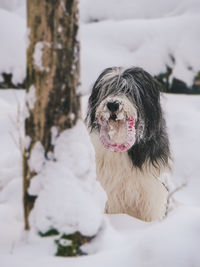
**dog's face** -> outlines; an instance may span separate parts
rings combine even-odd
[[[105,70],[104,70],[95,83],[89,101],[89,105],[87,117],[88,125],[92,132],[95,128],[99,133],[100,139],[105,148],[109,149],[115,152],[120,152],[128,150],[135,144],[145,139],[151,138],[155,131],[155,127],[159,127],[160,106],[159,101],[159,91],[155,82],[151,76],[140,68],[133,68],[125,70],[121,68],[110,68]]]
[[[122,95],[113,95],[111,94],[102,101],[96,110],[95,117],[99,127],[100,132],[100,139],[105,148],[109,149],[115,152],[120,152],[125,151],[131,148],[135,141],[135,123],[137,119],[137,111],[135,106],[130,102],[126,96]]]

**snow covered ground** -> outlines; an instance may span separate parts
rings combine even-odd
[[[42,241],[34,236],[28,238],[23,230],[22,191],[22,144],[23,140],[22,119],[22,111],[24,103],[24,91],[0,90],[0,145],[1,149],[0,160],[0,267],[40,267],[45,266],[52,267],[72,266],[93,267],[111,266],[120,267],[161,267],[200,267],[199,249],[200,245],[200,160],[199,156],[200,146],[200,96],[170,95],[163,95],[162,101],[164,106],[174,160],[174,168],[172,176],[172,209],[165,220],[160,222],[146,223],[125,215],[104,215],[104,226],[98,239],[93,242],[92,246],[85,247],[92,255],[75,258],[60,258],[52,256],[53,248],[47,251],[46,243],[53,242],[47,238]],[[81,37],[82,53],[81,57],[82,85],[82,93],[86,95],[83,99],[83,113],[85,113],[87,98],[91,85],[103,68],[115,65],[127,66],[140,65],[153,74],[165,71],[166,65],[173,66],[173,76],[181,79],[190,85],[196,72],[200,70],[200,0],[171,0],[167,1],[153,0],[146,1],[142,0],[80,0],[81,20]],[[17,83],[22,81],[25,76],[25,15],[24,0],[2,0],[0,4],[0,73],[4,72],[13,73],[13,81]],[[171,56],[176,59],[174,63]]]
[[[199,192],[200,184],[200,177],[199,157],[200,143],[199,139],[200,133],[200,96],[168,95],[163,95],[163,105],[165,110],[175,164],[172,179],[175,189],[181,187],[173,196],[174,200],[173,209],[165,220],[160,222],[146,223],[125,215],[115,215],[105,216],[104,228],[101,234],[91,247],[86,249],[93,253],[89,256],[78,257],[74,259],[58,258],[51,256],[52,251],[47,251],[45,244],[51,241],[47,239],[41,242],[36,239],[27,240],[24,235],[23,230],[22,201],[21,156],[20,145],[20,131],[17,122],[20,112],[19,105],[23,106],[24,96],[24,91],[5,90],[0,92],[0,103],[1,107],[0,114],[1,135],[0,142],[1,151],[0,162],[0,261],[0,267],[10,267],[43,266],[47,265],[59,267],[66,266],[117,266],[121,267],[144,266],[183,267],[200,266],[199,244],[200,236],[200,196]],[[83,102],[85,108],[86,96]]]

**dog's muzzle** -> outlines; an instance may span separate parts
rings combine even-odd
[[[127,150],[131,148],[135,142],[135,116],[129,112],[128,112],[126,107],[126,103],[117,98],[112,98],[103,101],[97,110],[96,115],[97,121],[100,127],[100,139],[104,147],[114,152],[122,152]]]

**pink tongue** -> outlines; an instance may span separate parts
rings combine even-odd
[[[113,142],[109,139],[107,131],[107,123],[105,122],[102,124],[100,132],[100,139],[102,143],[106,149],[109,149],[114,152],[122,152],[127,150],[131,148],[133,145],[135,141],[135,122],[134,118],[131,118],[127,120],[127,133],[125,141],[123,143],[119,144]]]

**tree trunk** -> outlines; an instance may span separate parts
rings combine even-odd
[[[29,230],[29,214],[34,204],[36,196],[32,196],[28,192],[30,181],[37,173],[30,168],[29,163],[30,155],[35,143],[39,141],[44,148],[46,160],[49,160],[53,150],[52,135],[52,131],[58,135],[63,130],[71,127],[75,124],[79,114],[79,97],[76,92],[79,82],[79,43],[77,39],[78,25],[78,15],[77,0],[27,0],[27,14],[29,41],[27,52],[27,81],[26,88],[27,92],[26,105],[28,110],[28,114],[25,121],[26,145],[24,153],[23,169],[24,193],[24,206],[25,228]]]

